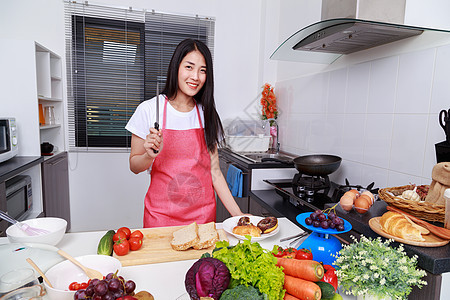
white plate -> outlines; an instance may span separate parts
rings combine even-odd
[[[237,224],[239,220],[242,216],[237,216],[226,219],[223,223],[223,229],[228,233],[241,240],[245,240],[245,236],[239,235],[233,233],[233,228],[238,225]],[[279,231],[279,226],[277,226],[277,228],[273,231],[269,233],[265,234],[261,234],[261,236],[259,237],[251,237],[252,242],[253,241],[260,241],[277,234]],[[251,223],[256,226],[259,221],[263,219],[264,219],[264,217],[256,216],[249,216],[250,220]]]

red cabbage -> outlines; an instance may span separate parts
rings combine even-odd
[[[223,292],[223,291],[227,289],[230,282],[231,276],[229,270],[223,262],[217,259],[210,257],[202,258],[195,262],[186,274],[185,285],[187,291],[191,298],[191,299],[198,300],[202,297],[210,297],[216,300],[218,300]]]

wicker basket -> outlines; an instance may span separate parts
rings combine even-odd
[[[399,197],[404,191],[409,190],[413,190],[415,186],[413,185],[405,185],[405,186],[386,188],[380,189],[378,193],[379,197],[383,200],[389,205],[395,206],[403,211],[423,220],[434,222],[439,222],[444,223],[445,215],[445,206],[441,205],[433,204],[422,201],[418,201],[406,200]]]

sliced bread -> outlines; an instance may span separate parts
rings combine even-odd
[[[219,239],[219,235],[217,231],[216,230],[215,223],[213,222],[209,222],[209,223],[197,225],[199,226],[198,233],[200,240],[197,244],[192,247],[197,250],[202,249],[208,248],[214,245]]]
[[[171,247],[175,250],[186,250],[192,247],[198,243],[199,243],[200,239],[198,235],[198,226],[196,222],[194,222],[174,232],[173,233],[173,238],[171,242]]]

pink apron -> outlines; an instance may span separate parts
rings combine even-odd
[[[184,130],[178,130],[166,129],[166,110],[168,101],[166,97],[163,115],[163,146],[162,150],[153,163],[151,171],[151,182],[145,198],[144,228],[170,226],[187,225],[195,221],[199,224],[215,221],[216,211],[216,201],[212,183],[210,154],[207,149],[199,110],[196,104],[200,128]]]

